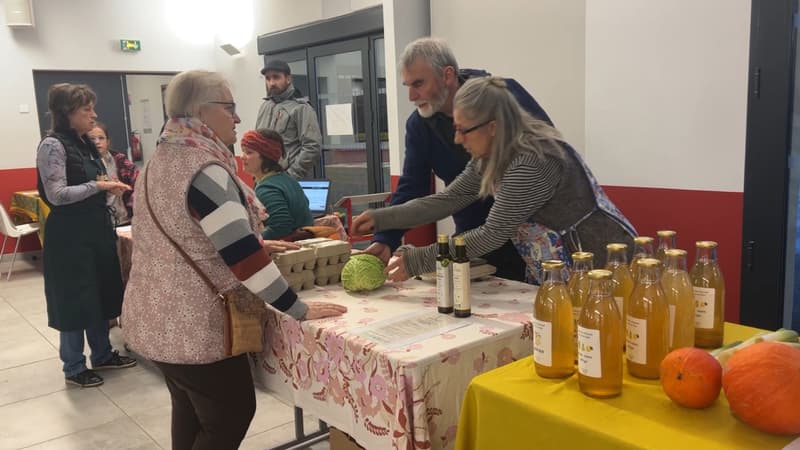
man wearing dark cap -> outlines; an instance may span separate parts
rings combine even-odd
[[[296,179],[308,178],[313,176],[313,168],[319,159],[321,152],[321,135],[317,117],[307,98],[303,97],[293,86],[290,67],[284,60],[270,60],[260,72],[264,76],[268,95],[259,109],[255,129],[267,128],[277,131],[283,137],[286,154],[286,172]]]

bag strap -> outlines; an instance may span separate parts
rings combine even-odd
[[[149,188],[148,184],[149,162],[144,171],[145,199],[145,203],[148,210],[153,221],[159,230],[168,240],[184,259],[197,273],[203,280],[214,294],[224,300],[224,298],[220,292],[208,277],[189,256],[169,235],[164,229],[155,214],[151,206],[149,198]]]

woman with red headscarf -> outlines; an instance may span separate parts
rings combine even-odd
[[[268,216],[264,222],[265,228],[261,236],[266,240],[286,239],[298,229],[313,225],[313,219],[309,209],[309,203],[298,182],[284,171],[285,164],[283,139],[275,130],[260,129],[246,132],[241,141],[243,166],[245,171],[254,176],[256,195],[266,209]]]

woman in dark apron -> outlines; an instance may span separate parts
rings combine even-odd
[[[51,116],[51,129],[39,145],[37,152],[38,191],[42,199],[52,210],[47,218],[43,252],[45,290],[49,326],[60,331],[59,355],[62,361],[66,382],[83,387],[98,386],[104,381],[94,370],[132,367],[136,361],[113,350],[109,340],[108,320],[120,315],[123,290],[116,248],[116,236],[106,201],[107,195],[121,195],[130,188],[123,183],[109,180],[96,148],[87,135],[95,124],[94,104],[97,96],[88,86],[63,83],[51,86],[48,93],[48,103]],[[91,349],[92,370],[87,368],[84,354],[84,333]]]

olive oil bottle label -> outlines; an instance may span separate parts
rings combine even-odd
[[[625,313],[623,309],[624,303],[624,298],[620,296],[615,296],[614,299],[616,303],[620,316],[623,316]]]
[[[626,323],[626,349],[627,359],[633,363],[642,364],[647,364],[647,320],[635,318],[628,315]]]
[[[715,289],[693,286],[693,293],[695,301],[695,328],[712,329],[714,326],[715,298]]]
[[[470,283],[470,266],[468,262],[466,263],[456,263],[452,264],[453,276],[453,288],[454,306],[456,310],[471,310]]]
[[[669,305],[669,345],[670,350],[673,346],[673,339],[675,327],[675,323],[676,305]]]
[[[533,321],[534,345],[534,361],[542,366],[552,367],[552,323],[535,319]]]
[[[449,307],[453,307],[452,266],[451,262],[448,260],[444,260],[436,262],[436,268],[437,306],[446,308]]]
[[[578,326],[578,365],[579,373],[585,376],[596,378],[602,378],[601,349],[600,330],[585,328]]]

